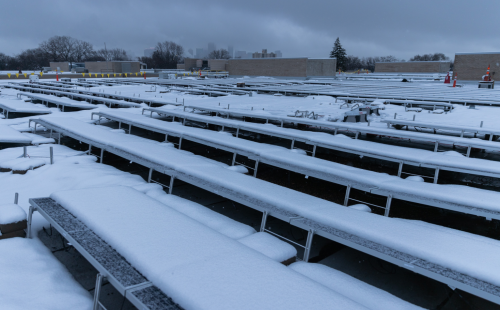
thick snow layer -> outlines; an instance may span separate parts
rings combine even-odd
[[[31,143],[33,145],[45,144],[50,143],[55,143],[55,139],[51,138],[47,138],[36,134],[28,133],[23,133],[23,135],[24,135],[32,140]]]
[[[143,125],[145,127],[167,132],[201,143],[237,151],[241,154],[257,155],[262,162],[308,175],[328,180],[343,185],[350,184],[356,187],[368,189],[376,188],[382,195],[393,194],[398,198],[412,201],[418,196],[418,203],[429,203],[433,205],[437,200],[449,204],[462,204],[479,208],[500,211],[500,207],[493,202],[500,198],[500,194],[494,192],[453,185],[441,185],[425,183],[416,185],[411,179],[407,181],[395,176],[369,171],[311,157],[305,157],[281,147],[254,142],[229,136],[222,136],[216,132],[191,127],[181,126],[177,123],[165,122],[119,111],[110,111],[103,114]],[[462,160],[456,167],[472,168],[472,163],[480,163],[476,167],[490,173],[496,170],[500,173],[500,163],[484,160],[461,157],[452,159]],[[348,146],[357,143],[372,143],[374,148],[363,150],[368,153],[375,148],[384,149],[384,144],[349,139],[344,136],[339,137],[317,133],[310,134],[321,135],[331,141],[339,140],[341,144]],[[423,152],[427,155],[431,154],[435,158],[442,158],[441,162],[446,165],[451,166],[450,156],[437,154],[430,151],[414,150]],[[55,124],[60,124],[72,130],[75,125],[70,126],[69,121],[55,120],[48,118],[41,118]],[[468,196],[468,200],[461,195],[462,191],[477,192],[477,194]],[[404,153],[403,149],[410,154],[414,149],[400,148],[399,152]],[[86,133],[94,129],[87,126],[86,132],[79,128],[74,129]],[[496,197],[496,199],[476,199],[476,197],[488,197]],[[286,131],[290,129],[277,128]],[[139,152],[139,146],[134,151]]]
[[[83,101],[78,101],[65,97],[59,97],[51,95],[40,94],[26,93],[20,93],[21,95],[51,103],[58,105],[85,109],[93,109],[97,106]]]
[[[411,310],[424,309],[405,301],[383,290],[377,288],[344,273],[324,265],[311,263],[297,262],[290,265],[289,267],[299,273],[353,300],[355,300],[366,307],[373,310]]]
[[[27,217],[26,213],[21,207],[16,204],[15,204],[9,203],[11,204],[4,204],[0,205],[0,224],[7,224],[16,223],[27,219]]]
[[[353,301],[320,285],[232,239],[226,237],[219,233],[135,190],[124,187],[110,187],[81,190],[59,191],[50,196],[60,203],[120,253],[136,268],[176,302],[186,309],[274,309],[366,309]],[[134,230],[130,227],[148,227],[143,230]]]
[[[260,232],[250,235],[238,240],[243,244],[257,251],[278,262],[283,262],[287,260],[296,256],[297,252],[296,248],[288,243],[277,238],[265,232]]]
[[[56,162],[74,156],[84,155],[84,152],[76,151],[60,145],[42,145],[35,147],[26,147],[27,152],[26,157],[23,157],[23,148],[20,147],[16,148],[10,148],[0,151],[0,168],[8,168],[14,170],[26,170],[42,166],[50,163],[50,147],[53,147],[54,162]]]
[[[206,123],[213,123],[283,138],[304,141],[310,144],[338,150],[350,153],[355,153],[373,157],[378,157],[398,163],[402,161],[416,165],[436,167],[452,170],[460,169],[464,171],[493,173],[500,174],[500,163],[483,159],[469,158],[462,156],[451,159],[445,152],[441,153],[374,142],[348,138],[343,135],[332,135],[328,133],[305,131],[253,123],[217,117],[213,117],[163,108],[153,109],[160,113],[170,114]],[[453,144],[466,146],[471,143],[477,144],[478,147],[500,149],[500,144],[494,142],[428,134],[414,132],[400,131],[393,129],[369,127],[363,124],[318,122],[318,126],[333,128],[337,127],[343,130],[358,131],[381,134],[388,136],[402,136],[414,139],[432,142],[439,140],[441,144],[453,145]],[[307,120],[311,123],[316,121]]]
[[[349,206],[350,210],[351,209],[367,212],[371,213],[372,212],[371,207],[370,209],[367,205],[363,204],[357,204]]]
[[[48,113],[52,113],[50,109],[40,104],[35,104],[26,102],[23,100],[11,100],[3,98],[0,98],[0,108],[8,110],[9,112],[28,113],[41,113],[43,114]]]
[[[161,189],[148,191],[146,194],[151,197],[159,201],[169,207],[182,213],[230,238],[235,239],[240,239],[256,233],[255,229],[247,225],[240,223],[197,203],[172,195],[165,195],[165,192]]]
[[[0,143],[31,143],[32,139],[28,137],[16,130],[6,125],[0,125]]]
[[[148,161],[162,165],[165,171],[175,171],[180,178],[188,182],[201,182],[215,192],[231,193],[233,199],[244,199],[248,203],[282,209],[359,236],[367,239],[464,273],[471,276],[500,285],[500,278],[488,271],[496,268],[492,258],[500,254],[500,241],[497,248],[487,247],[477,242],[470,245],[472,251],[466,255],[460,254],[463,250],[459,244],[470,244],[465,240],[455,240],[445,233],[437,237],[435,232],[402,225],[392,219],[373,214],[351,210],[342,206],[244,175],[232,172],[201,158],[170,148],[162,147],[155,143],[136,137],[104,131],[94,126],[68,119],[54,118],[49,121],[77,131],[83,135],[89,135],[102,142],[117,147],[122,152],[127,152]],[[370,178],[370,172],[366,171],[362,176],[379,187],[385,186],[395,193],[413,193],[429,199],[439,199],[448,202],[498,210],[499,193],[456,185],[438,185],[439,190],[431,191],[437,185],[425,183],[408,181],[396,178],[382,182],[380,173],[376,178]]]
[[[246,167],[239,165],[234,165],[236,166],[231,166],[227,167],[227,169],[233,171],[238,172],[244,174],[248,173],[248,169]]]
[[[88,310],[92,309],[92,302],[91,295],[76,282],[66,269],[39,240],[13,238],[0,241],[0,264],[1,268],[0,277],[0,297],[2,309],[15,310],[37,309],[44,310]]]
[[[15,159],[3,162],[0,163],[0,167],[3,168],[8,168],[14,170],[26,170],[38,167],[45,165],[48,161],[47,159],[37,158],[17,158]]]
[[[417,182],[425,182],[424,179],[420,176],[409,176],[404,179],[407,180]]]

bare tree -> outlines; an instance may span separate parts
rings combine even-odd
[[[169,69],[175,69],[178,63],[183,59],[184,49],[183,47],[171,41],[167,41],[163,42],[159,42],[156,46],[152,57],[154,64],[156,68]]]
[[[208,58],[211,59],[229,59],[231,58],[228,51],[225,49],[218,49],[220,50],[215,50],[209,53]]]
[[[97,49],[96,54],[101,57],[106,61],[124,61],[131,60],[127,53],[124,49],[117,48],[113,49],[108,49],[104,48],[99,50],[98,51]]]
[[[49,59],[56,62],[63,61],[72,61],[73,54],[75,45],[77,40],[67,36],[54,36],[45,41],[40,44],[39,48],[47,54]]]
[[[49,66],[49,60],[45,52],[39,48],[29,49],[22,52],[15,57],[16,59],[15,64],[13,63],[10,65],[17,67],[27,70],[41,70],[45,66]]]
[[[442,53],[433,53],[435,54],[430,54],[418,55],[418,54],[411,58],[410,61],[446,61],[451,59]]]
[[[93,56],[94,52],[92,44],[89,43],[84,41],[78,40],[75,43],[74,49],[72,57],[72,60],[76,62],[82,62]]]

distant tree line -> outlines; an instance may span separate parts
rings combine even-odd
[[[178,63],[183,63],[184,48],[180,45],[174,42],[170,41],[166,41],[164,42],[158,42],[153,53],[151,57],[146,56],[137,58],[148,66],[147,68],[176,69]]]
[[[226,49],[221,48],[221,49],[210,52],[207,59],[230,59],[231,57]]]
[[[359,57],[351,55],[347,55],[346,50],[342,46],[338,37],[334,43],[334,47],[330,53],[330,58],[337,58],[337,70],[346,71],[354,71],[362,69],[374,71],[376,62],[404,62],[407,60],[399,59],[392,55],[388,56],[374,57]],[[442,53],[435,53],[433,54],[416,55],[408,61],[447,61],[451,59]]]
[[[109,49],[105,48],[94,51],[93,44],[67,36],[54,36],[41,43],[37,48],[29,49],[25,50],[14,56],[10,56],[0,53],[0,70],[15,70],[19,69],[26,70],[40,70],[44,67],[48,67],[50,62],[76,62],[93,61],[132,60],[125,50],[119,48]]]

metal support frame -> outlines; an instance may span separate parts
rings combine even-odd
[[[344,206],[347,206],[349,199],[350,192],[351,188],[351,185],[347,185],[345,197],[344,202]]]
[[[265,231],[265,227],[268,215],[268,211],[263,211],[263,215],[261,223],[260,232],[264,232]]]
[[[103,162],[104,148],[101,148],[100,162],[102,165]]]
[[[236,159],[237,153],[235,153],[237,152],[233,153],[233,156],[231,166],[234,166]]]
[[[440,169],[438,166],[435,170],[434,178],[433,179],[433,183],[436,184],[437,184],[438,180],[439,173]]]
[[[101,308],[99,300],[100,295],[103,282],[106,278],[103,274],[99,273],[98,273],[96,277],[96,282],[94,291],[93,304],[93,310],[101,310]]]
[[[312,245],[313,238],[315,233],[314,230],[310,229],[308,232],[306,244],[304,251],[303,261],[308,262]]]
[[[27,223],[27,238],[30,239],[32,238],[32,218],[33,214],[37,209],[31,205],[30,205],[28,214]]]
[[[257,175],[257,171],[259,163],[259,160],[256,160],[255,165],[253,177],[256,177]]]
[[[51,145],[50,150],[50,164],[52,165],[54,163],[53,152],[53,148]]]
[[[267,229],[265,227],[269,214],[268,210],[264,210],[263,212],[260,230],[260,232],[265,232],[275,236],[288,242],[304,249],[303,259],[306,263],[309,259],[313,239],[315,232],[313,229],[308,229],[307,228],[308,232],[306,243],[305,245],[302,245]],[[291,226],[291,220],[294,218],[290,218],[289,223]],[[301,228],[303,227],[298,227]]]
[[[388,195],[385,209],[384,216],[389,217],[390,210],[392,201],[392,195]]]
[[[168,194],[172,194],[175,177],[173,175],[169,175],[170,177],[169,185],[168,186],[162,183],[156,181],[152,179],[152,175],[154,171],[154,169],[152,168],[150,168],[148,174],[148,183],[153,183],[161,185],[163,187],[168,188]]]
[[[400,162],[399,165],[398,169],[398,173],[397,176],[400,177],[401,177],[401,175],[403,168],[403,162]]]
[[[181,135],[179,138],[178,149],[181,150],[181,146],[183,137]]]

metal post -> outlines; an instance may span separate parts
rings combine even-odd
[[[396,119],[397,113],[394,113],[394,119]]]
[[[148,179],[148,183],[151,183],[152,175],[153,172],[153,168],[150,168],[149,170]]]
[[[32,236],[31,235],[32,217],[33,212],[36,211],[36,208],[30,205],[28,214],[27,225],[27,238],[30,239],[31,239]]]
[[[232,163],[231,166],[234,166],[237,154],[236,151],[233,155]]]
[[[387,199],[386,206],[384,214],[384,216],[388,217],[389,215],[392,199],[392,195],[388,195]]]
[[[53,147],[50,147],[50,164],[52,165],[54,163],[53,156]]]
[[[316,157],[315,156],[317,145],[314,145],[312,155],[312,157]]]
[[[400,177],[401,177],[401,175],[403,167],[403,162],[400,162],[399,165],[398,172],[397,176]]]
[[[179,144],[178,149],[180,150],[181,149],[182,137],[183,136],[179,137]]]
[[[239,128],[237,128],[236,135],[237,138],[239,135]]]
[[[105,278],[101,273],[98,273],[96,277],[96,282],[94,291],[93,306],[93,310],[100,310],[101,308],[99,304],[99,298],[102,285],[102,283]]]
[[[26,158],[27,154],[27,146],[23,146],[23,158]]]
[[[171,177],[169,185],[169,194],[172,194],[173,188],[173,186],[175,178],[176,177],[172,176]]]
[[[14,204],[18,204],[19,196],[19,195],[16,191],[15,195]]]
[[[483,121],[482,120],[480,126],[482,129],[483,125]]]
[[[355,139],[357,139],[359,134],[359,132],[356,132]]]
[[[61,134],[59,131],[58,136],[58,143],[60,146],[61,142]]]
[[[104,148],[101,148],[101,150],[100,163],[104,163],[103,162]]]
[[[303,259],[303,261],[308,262],[311,249],[312,245],[312,242],[314,234],[314,230],[309,230],[306,243]]]
[[[413,121],[415,121],[415,119],[416,115],[414,113],[413,117]]]
[[[436,141],[435,144],[434,152],[437,152],[438,151],[438,147],[439,143],[440,142]]]
[[[295,140],[292,140],[291,146],[291,150],[295,149],[294,148],[294,146]]]
[[[257,171],[259,163],[259,160],[256,160],[255,164],[253,177],[256,177],[257,175]]]
[[[268,215],[268,211],[263,211],[263,215],[261,223],[260,232],[264,232],[265,231],[265,227],[267,220]]]
[[[435,172],[434,179],[433,183],[436,184],[437,184],[439,174],[439,170],[441,169],[437,168],[436,168]]]
[[[132,124],[129,124],[129,134],[131,134]]]
[[[121,129],[121,122],[119,122],[119,129]]]
[[[347,206],[349,198],[351,187],[351,185],[347,185],[345,197],[344,202],[344,206]]]
[[[470,144],[467,149],[467,153],[466,157],[470,157],[471,148]]]

